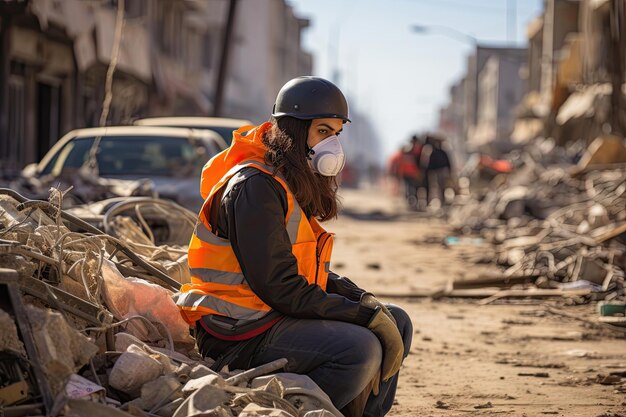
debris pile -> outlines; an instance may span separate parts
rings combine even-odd
[[[485,190],[463,197],[449,212],[449,221],[459,232],[467,234],[480,234],[485,241],[495,245],[495,255],[489,259],[505,268],[502,279],[513,284],[530,281],[544,291],[553,291],[555,295],[571,290],[589,300],[607,299],[612,300],[624,297],[624,281],[626,265],[626,164],[596,165],[588,163],[598,156],[584,157],[585,165],[547,164],[549,158],[526,152],[521,154],[519,168],[511,173],[494,178]]]
[[[154,182],[149,179],[140,179],[136,180],[105,178],[99,176],[87,168],[65,168],[57,175],[48,174],[39,176],[35,175],[36,166],[28,166],[21,175],[8,183],[8,187],[31,199],[44,200],[48,198],[48,191],[52,186],[62,189],[72,189],[72,193],[67,195],[63,202],[65,207],[94,202],[116,197],[145,196],[154,197],[158,196]]]
[[[214,362],[199,355],[187,324],[182,319],[171,297],[181,284],[190,281],[186,266],[186,245],[195,225],[195,214],[171,202],[145,197],[115,198],[63,211],[63,192],[51,189],[49,201],[28,200],[13,190],[0,188],[0,379],[0,414],[13,416],[40,415],[175,416],[244,416],[325,417],[342,416],[325,393],[307,376],[277,372],[285,367],[287,360],[283,359],[243,372],[211,368]]]

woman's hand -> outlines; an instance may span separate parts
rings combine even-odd
[[[379,306],[384,313],[390,318],[393,323],[397,325],[396,320],[384,304],[377,299],[375,297],[371,292],[366,292],[361,295],[360,301],[361,305],[374,309]]]

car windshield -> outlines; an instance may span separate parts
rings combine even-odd
[[[233,127],[211,126],[210,125],[204,126],[174,125],[170,127],[190,128],[197,129],[206,129],[214,131],[218,133],[224,140],[229,147],[232,142],[233,132],[238,129]]]
[[[171,177],[196,176],[200,173],[203,163],[207,160],[206,149],[193,144],[183,138],[155,136],[108,136],[102,138],[96,158],[100,176],[162,176]],[[48,165],[41,174],[51,173],[57,175],[63,170],[70,169],[78,169],[87,161],[90,149],[94,142],[95,137],[85,137],[71,140]]]

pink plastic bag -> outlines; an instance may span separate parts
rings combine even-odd
[[[131,277],[126,278],[119,271],[113,262],[105,260],[102,267],[102,274],[104,278],[103,292],[106,305],[116,318],[120,320],[137,315],[142,316],[154,323],[160,323],[168,329],[174,342],[193,344],[194,341],[189,332],[189,326],[182,318],[177,307],[172,299],[169,291],[162,287],[142,279]],[[154,332],[150,332],[142,320],[136,319],[130,321],[127,327],[127,331],[143,341],[156,341]]]

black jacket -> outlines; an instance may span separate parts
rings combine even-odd
[[[348,279],[330,272],[326,291],[316,285],[310,285],[304,277],[298,275],[297,261],[292,252],[292,246],[284,224],[287,210],[287,197],[284,188],[269,175],[249,167],[257,173],[227,190],[221,198],[219,209],[209,214],[211,224],[217,224],[217,232],[219,236],[229,239],[247,282],[256,295],[272,308],[283,315],[297,318],[337,320],[366,326],[375,310],[359,305],[359,298],[364,291]]]

